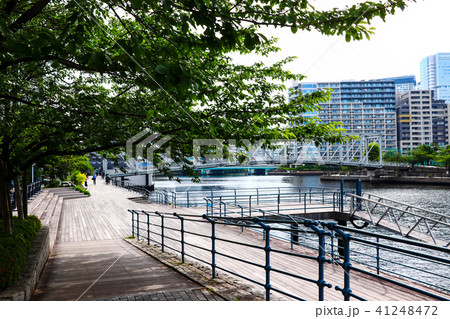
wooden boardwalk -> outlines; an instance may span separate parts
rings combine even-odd
[[[60,218],[58,235],[55,244],[32,300],[63,301],[113,299],[124,296],[161,295],[163,291],[171,296],[180,292],[185,299],[192,295],[192,300],[200,300],[194,298],[202,287],[127,243],[122,239],[130,234],[130,217],[124,208],[134,203],[126,199],[128,194],[122,190],[102,185],[100,179],[98,184],[90,187],[91,197],[76,198],[67,194],[65,199],[59,198],[60,192],[44,191],[30,203],[30,213],[35,213],[56,232],[57,219]],[[190,293],[194,288],[197,293]],[[59,205],[60,209],[53,209]]]
[[[150,265],[150,258],[141,253],[125,247],[120,239],[131,235],[131,215],[127,209],[154,211],[171,215],[175,212],[182,214],[202,215],[205,211],[201,208],[173,208],[169,206],[137,202],[127,199],[138,195],[129,191],[106,184],[100,179],[95,186],[88,187],[92,195],[88,198],[64,201],[60,225],[54,253],[49,262],[49,272],[36,292],[35,300],[72,300],[89,288],[88,284],[106,270],[105,265],[111,265],[117,258],[125,260],[120,254],[129,253],[132,263],[124,265],[113,272],[104,285],[98,285],[84,294],[84,298],[105,298],[106,291],[115,287],[114,294],[122,293],[129,296],[134,291],[147,292],[153,289],[168,289],[171,284],[174,290],[184,286],[189,287],[189,283],[182,284],[176,273],[171,276],[163,276],[156,286],[151,284],[158,276],[156,271],[158,267]],[[370,300],[433,300],[433,298],[369,276],[353,272],[351,278],[351,287],[353,292]],[[273,254],[270,261],[273,267],[311,278],[317,279],[317,262],[313,260],[295,258],[285,255]],[[317,285],[273,272],[272,286],[310,300],[317,300]],[[241,232],[241,227],[217,226],[217,237],[260,246],[264,246],[263,235],[248,231]],[[218,252],[233,252],[234,256],[264,265],[264,252],[256,249],[245,249],[241,246],[218,241],[216,248]],[[222,256],[217,256],[216,263],[236,272],[240,272],[257,281],[263,281],[265,277],[264,269],[254,266],[250,266]],[[325,281],[343,287],[344,272],[340,266],[328,264],[325,268]],[[186,230],[200,234],[210,235],[210,225],[201,223],[186,226]],[[198,236],[186,235],[186,241],[210,249],[210,242],[208,238],[202,238]],[[325,288],[325,300],[343,300],[342,292]],[[209,261],[210,253],[190,246],[186,251]],[[290,251],[289,243],[274,239],[271,244],[272,248]],[[78,275],[67,277],[70,272],[64,264],[68,260],[72,260],[73,269]],[[316,252],[297,246],[293,250],[316,257]],[[103,260],[93,273],[86,274],[84,270],[95,264],[95,260]],[[65,288],[69,279],[76,293],[70,293]],[[167,220],[167,225],[179,222]],[[166,243],[174,246],[179,244],[168,241]],[[49,297],[48,290],[56,293]],[[143,284],[138,287],[129,283]],[[173,238],[179,236],[172,233]],[[67,298],[61,298],[66,294]]]

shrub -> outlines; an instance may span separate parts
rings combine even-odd
[[[86,175],[81,173],[78,173],[75,178],[76,180],[75,184],[78,186],[81,186],[86,180]]]
[[[79,170],[75,170],[72,173],[71,177],[70,175],[70,180],[72,183],[76,185],[77,181],[76,180],[76,176],[81,173],[80,172]]]
[[[73,189],[78,190],[78,191],[83,193],[89,196],[91,196],[89,191],[85,189],[81,186],[72,186]]]
[[[47,187],[52,188],[56,187],[60,187],[61,185],[61,180],[57,179],[55,179],[51,180],[48,184]]]
[[[16,217],[13,218],[13,235],[6,235],[3,230],[3,224],[0,222],[0,289],[3,289],[13,284],[18,278],[25,264],[27,256],[32,244],[38,233],[41,226],[41,222],[36,216],[30,215],[25,220],[20,220]]]

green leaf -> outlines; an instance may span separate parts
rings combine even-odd
[[[168,68],[166,66],[162,65],[157,65],[156,67],[156,71],[160,74],[166,74],[168,72]]]

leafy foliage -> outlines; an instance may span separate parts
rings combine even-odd
[[[431,161],[435,158],[436,154],[436,150],[437,149],[432,146],[425,144],[424,144],[411,151],[410,155],[406,158],[407,162],[408,162],[414,165],[415,164],[420,164],[429,165]]]
[[[69,174],[75,170],[83,172],[91,172],[95,169],[90,165],[88,156],[77,156],[73,155],[71,156],[51,156],[42,161],[42,166],[44,169],[44,174],[51,177],[51,179],[67,180]]]
[[[447,145],[444,149],[440,151],[439,155],[437,157],[437,161],[445,166],[450,170],[450,145]]]
[[[85,174],[79,173],[75,176],[75,182],[76,186],[81,186],[86,180],[87,179]]]
[[[366,155],[368,151],[368,156],[369,161],[379,161],[380,157],[380,153],[379,155],[380,149],[378,143],[372,142],[373,143],[369,143],[367,149],[364,150],[364,155]]]
[[[249,66],[233,64],[227,53],[236,52],[243,54],[253,52],[265,56],[276,51],[275,42],[260,32],[262,26],[289,27],[294,34],[299,30],[315,30],[325,35],[344,35],[347,41],[368,38],[373,31],[367,23],[378,17],[383,19],[414,0],[385,0],[378,2],[368,1],[342,9],[316,10],[308,0],[288,1],[250,0],[246,1],[138,0],[76,0],[60,1],[44,0],[24,1],[8,0],[0,3],[0,183],[4,185],[0,191],[6,199],[6,184],[34,163],[55,155],[77,155],[89,152],[123,147],[128,139],[144,129],[170,136],[171,157],[182,164],[188,173],[194,173],[187,165],[192,154],[192,140],[217,138],[223,141],[234,139],[256,141],[263,139],[267,147],[275,139],[307,139],[337,141],[342,139],[341,132],[330,125],[321,125],[317,120],[296,115],[315,108],[316,104],[329,98],[327,91],[308,94],[288,102],[284,97],[285,88],[281,83],[304,78],[282,69],[292,58],[267,66],[257,61]],[[5,217],[10,209],[2,201],[1,210]],[[157,165],[161,160],[159,148],[154,159]]]
[[[21,221],[17,217],[13,217],[14,231],[12,235],[4,234],[3,227],[0,223],[0,289],[3,289],[13,284],[18,278],[25,264],[27,255],[41,227],[41,223],[36,216],[31,215]]]

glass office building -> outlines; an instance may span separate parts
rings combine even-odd
[[[395,84],[396,93],[403,93],[412,90],[416,89],[417,84],[416,77],[413,75],[408,75],[406,76],[392,77],[380,79],[378,80],[383,81],[388,81],[393,80]]]
[[[441,99],[446,101],[446,103],[450,103],[450,53],[437,53],[437,54],[429,56],[423,59],[420,64],[420,77],[421,75],[420,89],[427,90],[434,90],[436,95],[436,99]]]

